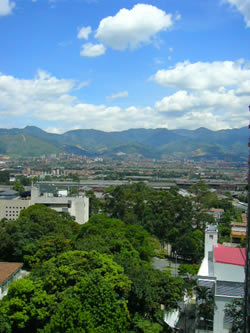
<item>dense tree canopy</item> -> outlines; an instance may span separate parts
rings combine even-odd
[[[24,255],[34,255],[37,250],[41,250],[43,244],[48,237],[53,237],[67,239],[71,239],[75,233],[79,230],[79,225],[74,221],[65,219],[58,214],[57,212],[42,205],[34,205],[21,212],[19,217],[16,221],[0,220],[0,256],[1,260],[10,261],[24,261]]]
[[[131,287],[131,283],[121,267],[114,262],[109,256],[93,252],[71,251],[51,259],[35,269],[29,277],[18,281],[12,284],[8,293],[1,303],[0,312],[0,329],[1,333],[14,332],[102,332],[126,332],[130,324],[129,313],[127,307],[126,297]]]
[[[7,295],[0,303],[0,332],[49,332],[135,332],[156,333],[165,331],[163,317],[162,304],[167,311],[178,307],[178,302],[183,296],[185,284],[181,278],[171,277],[170,273],[153,269],[151,261],[166,243],[170,243],[175,255],[195,263],[199,262],[203,254],[203,244],[204,230],[207,223],[214,223],[213,218],[205,212],[211,206],[222,208],[226,211],[219,225],[220,232],[227,237],[230,221],[237,215],[231,204],[220,200],[202,183],[192,189],[193,197],[184,197],[178,194],[178,188],[173,188],[168,191],[156,191],[142,183],[112,187],[105,190],[105,200],[102,204],[91,192],[87,193],[91,200],[91,219],[81,227],[67,214],[60,214],[42,205],[32,206],[22,212],[16,221],[0,220],[0,261],[22,261],[31,272],[28,277],[12,284]],[[209,310],[206,303],[200,294],[202,308],[205,312]],[[185,267],[185,272],[189,272],[190,268]],[[213,307],[210,299],[208,305]]]

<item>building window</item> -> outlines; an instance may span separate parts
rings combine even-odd
[[[209,235],[209,238],[212,239],[213,239],[213,235]]]

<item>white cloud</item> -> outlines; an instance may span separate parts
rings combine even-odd
[[[12,12],[16,5],[15,2],[8,0],[1,0],[0,3],[0,16],[6,16],[12,13]]]
[[[90,26],[86,26],[88,27],[84,27],[80,28],[80,29],[77,36],[78,39],[83,39],[88,40],[89,34],[90,34],[92,30]]]
[[[250,27],[250,1],[248,0],[224,0],[224,2],[228,3],[232,6],[237,8],[237,9],[243,16],[247,27]]]
[[[106,100],[112,100],[121,98],[125,98],[128,97],[128,91],[123,91],[119,92],[110,96],[105,97],[108,99]]]
[[[221,62],[203,63],[199,62],[192,64],[188,62],[180,63],[170,69],[158,71],[152,78],[158,83],[169,88],[173,88],[178,91],[157,101],[154,107],[157,112],[162,113],[167,120],[169,128],[196,128],[202,126],[212,129],[231,128],[245,126],[248,118],[247,105],[249,104],[250,84],[250,69],[244,61],[240,60],[236,62],[225,61]]]
[[[82,50],[80,51],[80,55],[82,56],[91,57],[95,57],[100,56],[104,54],[105,54],[106,49],[104,45],[102,44],[97,44],[87,43],[83,45],[82,46]]]
[[[156,102],[155,107],[158,111],[163,112],[181,112],[187,113],[191,111],[195,111],[199,110],[208,109],[215,114],[223,114],[228,112],[228,110],[240,110],[241,107],[244,108],[244,102],[247,102],[247,98],[241,98],[235,94],[232,90],[228,91],[217,92],[213,91],[200,91],[192,93],[188,93],[187,91],[179,91],[174,94],[170,96],[165,97],[160,101]]]
[[[63,131],[70,128],[94,128],[108,131],[115,130],[122,130],[130,128],[148,128],[165,127],[170,129],[179,128],[187,128],[192,129],[202,126],[212,129],[239,127],[247,124],[249,115],[248,109],[249,101],[249,81],[245,81],[235,89],[226,87],[213,90],[208,89],[188,91],[183,89],[163,98],[155,103],[154,107],[139,107],[132,105],[126,109],[116,105],[111,107],[104,104],[87,103],[74,96],[75,89],[79,88],[79,84],[76,80],[60,79],[40,70],[33,79],[26,80],[0,74],[0,118],[2,126],[14,119],[17,124],[20,118],[22,125],[26,122],[42,126],[46,129],[50,128],[54,133]],[[126,92],[120,92],[111,96],[123,95],[125,98]],[[87,85],[89,81],[84,81],[82,85]]]
[[[79,85],[74,89],[79,90],[84,87],[88,86],[90,84],[90,80],[86,81],[84,81],[79,84]]]
[[[48,73],[40,70],[35,78],[31,80],[23,80],[17,79],[11,76],[0,75],[0,116],[3,115],[16,116],[29,113],[35,110],[40,110],[40,107],[46,103],[56,103],[62,100],[65,95],[73,89],[75,82],[72,80],[58,79],[49,75]]]
[[[40,126],[41,122],[47,130],[49,128],[55,132],[61,132],[65,129],[78,127],[79,128],[96,128],[109,131],[112,130],[126,129],[130,127],[155,127],[160,121],[157,115],[153,116],[155,111],[151,108],[138,108],[133,106],[126,109],[123,109],[118,106],[109,107],[103,104],[97,105],[83,102],[77,99],[72,93],[77,86],[77,82],[73,80],[58,79],[43,71],[39,71],[35,78],[28,80],[19,79],[12,76],[6,76],[0,73],[0,116],[2,127],[6,120],[8,124],[12,116],[17,123],[20,118],[24,124],[27,116],[31,122]]]
[[[191,63],[187,61],[181,63],[177,63],[175,67],[172,67],[166,70],[160,70],[151,78],[162,85],[170,88],[192,90],[217,89],[221,87],[240,87],[245,81],[250,80],[250,69],[244,66],[244,62],[240,60],[241,61],[235,62],[229,61],[208,63],[202,62]]]
[[[137,4],[130,10],[123,8],[114,16],[110,16],[102,19],[97,30],[95,37],[100,40],[103,44],[107,45],[116,50],[124,50],[129,47],[133,49],[144,43],[150,43],[155,35],[161,31],[169,29],[173,25],[172,14],[166,14],[163,10],[151,5],[141,4]]]

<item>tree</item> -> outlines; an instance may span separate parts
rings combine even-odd
[[[225,315],[231,319],[232,323],[232,332],[242,332],[244,324],[244,305],[242,300],[240,299],[235,299],[230,303],[226,304],[224,309]]]
[[[10,174],[9,171],[5,170],[4,171],[0,171],[0,184],[9,185]]]
[[[86,192],[86,195],[89,199],[89,213],[91,217],[94,214],[98,214],[102,207],[102,203],[101,202],[95,195],[93,191],[90,190]]]
[[[24,191],[25,190],[23,185],[18,181],[16,181],[13,187],[13,190],[18,192],[20,196]]]
[[[130,289],[131,283],[123,271],[122,267],[117,264],[108,256],[93,251],[89,253],[81,251],[69,251],[36,267],[28,277],[15,282],[11,285],[7,296],[1,301],[0,312],[0,333],[19,332],[92,332],[127,332],[130,322],[126,299]]]
[[[203,235],[201,231],[197,230],[192,232],[184,234],[184,235],[179,237],[175,243],[173,245],[173,251],[177,253],[177,254],[185,259],[190,260],[192,260],[192,262],[196,262],[202,257],[203,253]]]
[[[66,219],[62,217],[55,211],[42,205],[34,205],[20,212],[20,217],[15,221],[8,221],[8,224],[4,221],[0,221],[0,259],[7,261],[24,261],[24,255],[31,255],[33,256],[40,247],[40,241],[52,237],[62,237],[66,239],[71,239],[75,233],[79,230],[80,226],[75,222]]]
[[[215,304],[213,292],[212,290],[206,287],[201,286],[197,286],[196,288],[197,300],[197,307],[199,322],[199,326],[200,326],[206,329],[210,326],[213,319],[214,310],[215,308]]]

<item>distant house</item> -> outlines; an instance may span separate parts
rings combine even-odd
[[[214,220],[220,220],[224,212],[224,209],[216,208],[212,208],[208,211],[206,212],[211,215],[216,219]]]
[[[208,287],[214,295],[215,299],[215,307],[213,319],[213,332],[218,333],[218,332],[223,333],[230,332],[231,326],[231,318],[226,318],[224,310],[226,304],[230,303],[237,298],[243,298],[244,294],[244,289],[245,273],[244,269],[246,258],[245,248],[238,248],[228,247],[218,244],[218,232],[216,226],[208,226],[205,235],[205,251],[203,260],[198,273],[197,280],[198,285]]]
[[[17,280],[23,276],[23,272],[22,269],[23,263],[14,263],[4,262],[0,262],[0,301],[6,294],[7,296],[8,288],[10,283]]]
[[[238,244],[243,240],[247,239],[246,238],[247,228],[247,217],[246,213],[242,213],[241,215],[242,219],[242,223],[236,222],[231,223],[231,232],[230,239],[231,243]]]
[[[239,244],[241,241],[246,239],[246,235],[247,225],[243,223],[239,223],[235,222],[230,225],[231,227],[231,234],[230,238],[231,243],[234,243]]]

